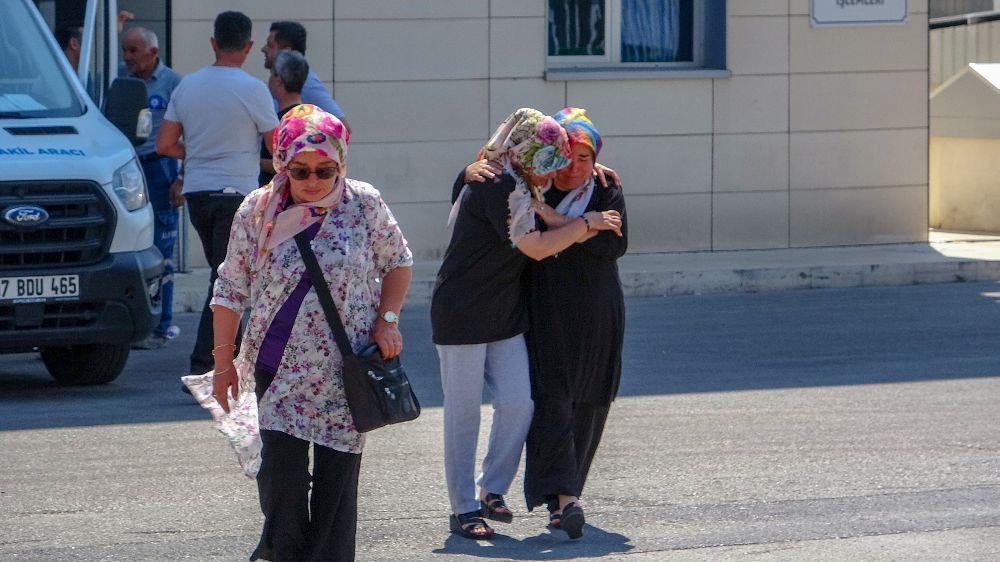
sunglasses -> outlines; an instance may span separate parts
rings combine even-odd
[[[287,171],[288,176],[295,180],[300,181],[308,179],[310,175],[315,174],[319,180],[327,180],[336,177],[339,172],[339,168],[331,166],[332,167],[323,167],[313,170],[309,168],[303,167],[288,168]]]

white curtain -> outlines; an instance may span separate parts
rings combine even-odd
[[[680,0],[622,0],[621,62],[669,62],[677,60],[679,47],[680,23]]]

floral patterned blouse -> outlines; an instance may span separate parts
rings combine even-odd
[[[377,190],[369,184],[348,178],[341,202],[325,218],[311,245],[331,290],[334,301],[355,351],[368,343],[380,299],[382,278],[393,269],[412,266],[412,255],[396,221]],[[360,454],[364,438],[355,430],[344,394],[342,379],[342,359],[313,287],[306,296],[297,315],[275,378],[258,404],[259,428],[278,431],[340,451]],[[235,364],[242,391],[253,391],[255,359],[274,316],[296,286],[306,270],[293,238],[285,241],[257,260],[257,240],[260,224],[254,224],[253,208],[264,187],[248,194],[234,217],[226,259],[220,266],[212,302],[241,314],[249,307],[250,316]]]

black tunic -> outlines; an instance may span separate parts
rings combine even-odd
[[[461,204],[452,235],[436,280],[431,305],[432,341],[439,345],[479,344],[504,340],[523,333],[529,328],[522,286],[522,275],[529,258],[512,246],[508,236],[509,212],[508,197],[515,187],[515,179],[505,174],[492,181],[469,183]],[[457,197],[463,183],[460,173],[453,197]]]
[[[532,390],[534,398],[565,399],[571,402],[608,406],[618,391],[621,373],[621,355],[624,333],[624,302],[616,260],[627,250],[627,226],[623,194],[619,187],[606,188],[596,185],[586,211],[618,210],[622,216],[622,238],[611,231],[602,231],[584,243],[573,245],[555,256],[530,264],[526,275],[529,309],[530,327],[527,337],[532,370]],[[546,202],[554,208],[568,193],[552,188],[545,195]]]

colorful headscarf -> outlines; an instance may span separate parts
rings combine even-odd
[[[567,107],[554,115],[553,117],[566,131],[568,135],[570,144],[583,144],[590,147],[593,150],[595,158],[601,150],[602,142],[600,135],[589,118],[586,114],[586,110],[572,107]]]
[[[595,159],[602,146],[602,140],[596,128],[586,114],[586,110],[572,107],[567,107],[557,113],[553,117],[567,132],[571,146],[581,144],[587,146],[593,151]],[[590,201],[594,187],[594,179],[591,175],[583,183],[572,190],[569,194],[565,196],[555,210],[562,215],[569,217],[578,217],[583,215]]]
[[[533,193],[523,174],[543,175],[569,166],[571,153],[566,132],[554,119],[532,108],[520,108],[508,116],[499,126],[481,150],[478,157],[497,161],[515,181],[515,188],[508,197],[509,217],[508,237],[515,248],[521,237],[535,229],[535,214],[531,207]],[[455,202],[449,215],[448,225],[452,223],[457,216],[466,186]]]
[[[258,257],[265,255],[269,250],[323,219],[329,210],[336,207],[343,193],[347,166],[346,153],[350,135],[343,123],[336,117],[311,104],[299,104],[284,115],[274,133],[273,163],[276,173],[270,184],[264,188],[268,191],[258,199],[255,208],[261,228],[258,238]],[[289,164],[298,154],[311,151],[316,152],[337,162],[341,170],[330,193],[318,201],[286,205],[288,198],[288,177],[286,171]]]
[[[481,151],[483,157],[501,162],[508,160],[515,163],[527,173],[542,175],[559,170],[569,165],[570,152],[567,134],[556,120],[532,108],[520,108],[508,116],[495,131]]]

